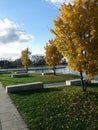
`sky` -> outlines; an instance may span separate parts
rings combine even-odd
[[[0,58],[9,59],[15,59],[20,58],[21,54],[21,51],[27,48],[31,51],[32,55],[38,54],[39,55],[44,55],[45,53],[45,52],[44,48],[49,39],[53,39],[53,34],[50,33],[49,29],[53,28],[53,20],[55,20],[57,16],[59,16],[60,15],[59,10],[60,5],[66,0],[3,0],[1,1],[0,2]]]

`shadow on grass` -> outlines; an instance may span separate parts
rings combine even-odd
[[[45,88],[39,89],[29,90],[17,92],[10,93],[12,94],[23,95],[28,96],[26,95],[31,95],[37,93],[35,94],[39,93],[37,94],[42,93],[56,92],[62,92],[63,91],[63,87],[59,87],[61,88]]]
[[[92,83],[87,85],[89,86],[87,87],[91,87],[89,88],[93,87],[94,88],[98,88],[98,84],[96,83]]]
[[[90,89],[89,94],[90,96],[94,96],[97,100],[97,105],[98,103],[98,91],[94,92],[96,91],[91,91]]]
[[[62,92],[64,90],[65,87],[56,87],[56,88],[41,88],[41,89],[33,89],[33,90],[19,91],[19,92],[14,92],[10,94],[24,95],[27,96],[27,95],[36,94],[38,93],[40,94],[40,93],[49,93],[49,92]],[[98,84],[90,84],[87,86],[87,93],[86,94],[89,93],[90,95],[96,95],[96,98],[98,98],[98,89],[95,88],[98,88]],[[82,94],[82,87],[81,86],[71,86],[73,90],[76,91],[73,89],[78,88]],[[95,89],[93,92],[91,89]],[[66,87],[69,87],[69,86],[66,86]],[[95,91],[96,90],[96,91]]]

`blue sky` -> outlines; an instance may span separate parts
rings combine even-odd
[[[48,40],[53,38],[53,36],[48,29],[53,28],[53,20],[59,15],[58,6],[65,0],[2,0],[0,3],[0,57],[11,58],[11,59],[20,57],[21,53],[22,50],[27,48],[27,46],[32,53],[32,55],[37,54],[44,54],[44,47],[48,41]]]

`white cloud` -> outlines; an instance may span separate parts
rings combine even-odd
[[[32,43],[33,36],[22,30],[20,28],[19,24],[16,23],[7,19],[3,19],[5,20],[0,20],[0,57],[6,56],[7,57],[11,56],[12,54],[12,57],[15,56],[15,53],[18,57],[19,55],[23,49],[31,47]]]
[[[32,41],[33,36],[29,34],[28,34],[24,31],[20,30],[20,29],[18,24],[11,21],[7,19],[3,19],[5,20],[0,20],[0,43],[3,44],[7,44],[13,42],[13,43],[16,42],[23,43],[21,42],[25,43],[23,42],[28,42]]]
[[[46,0],[44,1],[49,2],[55,4],[61,4],[67,1],[65,0]]]
[[[64,0],[50,0],[50,2],[55,3],[62,3],[66,1]]]
[[[66,3],[67,4],[72,2],[74,0],[43,0],[45,1],[53,4],[57,6],[58,7],[60,7],[61,4]]]

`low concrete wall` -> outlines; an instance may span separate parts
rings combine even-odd
[[[20,71],[16,71],[15,74],[22,74],[27,72],[23,70],[22,70]]]
[[[28,77],[30,75],[27,73],[20,73],[18,74],[12,74],[11,77],[16,77],[17,78],[24,77]]]
[[[44,88],[43,83],[41,82],[35,82],[31,83],[21,84],[16,85],[6,86],[6,92],[9,93],[15,92],[18,91],[23,91],[28,90],[37,89]]]
[[[42,73],[42,76],[47,75],[55,74],[52,72],[48,72],[50,73]]]
[[[73,80],[66,80],[66,85],[70,86],[73,85],[81,85],[81,79],[75,79]]]
[[[5,71],[7,70],[3,71],[1,69],[0,74],[9,74],[11,72]]]

